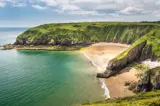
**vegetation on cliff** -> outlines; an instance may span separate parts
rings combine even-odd
[[[15,44],[20,45],[68,45],[66,46],[75,45],[88,44],[98,42],[118,42],[122,43],[131,44],[143,36],[151,31],[157,24],[136,23],[128,23],[122,22],[124,23],[118,22],[85,22],[83,23],[73,23],[53,24],[47,24],[32,28],[31,28],[23,33],[19,36],[17,38]]]
[[[142,37],[133,43],[132,46],[122,53],[120,54],[109,62],[108,67],[109,70],[114,70],[123,68],[127,65],[135,61],[142,61],[147,59],[156,60],[157,60],[159,56],[160,58],[160,46],[159,48],[160,42],[160,26],[156,26],[158,27],[154,27],[150,32],[146,34]]]
[[[131,97],[120,98],[115,100],[108,100],[100,102],[94,103],[87,103],[82,105],[85,106],[159,106],[160,104],[160,91],[151,91],[153,92],[141,93]]]

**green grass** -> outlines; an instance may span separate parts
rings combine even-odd
[[[151,23],[149,24],[143,23],[139,23],[119,22],[84,22],[82,23],[71,23],[51,24],[46,24],[42,25],[32,28],[29,29],[22,34],[17,37],[16,42],[20,43],[21,41],[23,44],[36,45],[42,45],[49,44],[53,45],[57,42],[62,42],[69,41],[75,44],[80,43],[85,43],[104,42],[113,42],[115,37],[117,37],[117,42],[130,44],[134,42],[142,36],[143,36],[151,31],[155,26],[157,27],[160,25]],[[24,42],[24,39],[28,40],[26,41],[28,42]]]
[[[84,106],[160,106],[160,91],[151,91],[153,92],[141,93],[131,97],[120,98],[115,100],[108,100],[100,102],[94,103],[88,103],[81,105]]]

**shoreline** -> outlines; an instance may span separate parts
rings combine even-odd
[[[9,50],[13,49],[20,50],[40,50],[55,51],[72,51],[79,50],[83,47],[85,46],[79,45],[65,46],[56,45],[58,46],[49,45],[36,45],[38,46],[32,45],[17,45],[11,44],[7,44],[2,46],[2,50]]]
[[[92,64],[94,66],[100,71],[104,70],[103,69],[93,62],[93,61],[87,54],[82,51],[80,51]]]
[[[109,61],[110,60],[128,48],[130,45],[119,44],[113,43],[106,43],[103,42],[99,43],[91,45],[83,50],[80,50],[80,51],[85,57],[91,61],[91,62],[97,69],[103,73],[106,69],[107,65]],[[106,95],[110,95],[108,97],[110,97],[112,99],[122,97],[131,96],[136,95],[131,91],[129,91],[125,85],[125,82],[128,81],[136,81],[139,79],[134,75],[136,75],[136,71],[134,68],[129,70],[125,69],[124,70],[122,73],[115,76],[113,76],[107,79],[103,79],[102,84],[103,87],[101,88],[105,88],[105,95],[107,97]],[[104,85],[105,83],[105,87]]]
[[[105,79],[101,78],[99,78],[99,79],[101,83],[101,88],[104,89],[104,96],[106,96],[106,99],[110,99],[109,89],[107,87],[105,81]],[[96,68],[100,71],[104,70],[102,69],[96,64],[94,62],[87,54],[82,51],[79,52],[81,53],[90,61],[92,65],[96,67]]]

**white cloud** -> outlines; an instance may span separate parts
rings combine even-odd
[[[105,14],[104,13],[100,13],[96,11],[93,10],[93,11],[79,10],[75,10],[77,11],[70,11],[69,14],[76,15],[86,15],[99,16],[105,16]]]
[[[158,17],[160,17],[160,10],[156,10],[158,11],[154,11],[153,14]]]
[[[18,7],[31,6],[34,8],[38,9],[43,10],[47,8],[50,8],[50,10],[54,10],[59,13],[68,14],[83,15],[102,16],[106,15],[106,14],[110,16],[116,17],[124,15],[136,15],[145,14],[158,16],[156,15],[160,13],[155,12],[158,10],[160,10],[160,0],[0,0],[0,7],[3,7],[8,4],[14,7]],[[44,6],[41,6],[42,5]]]
[[[33,8],[41,10],[45,10],[46,8],[47,7],[43,7],[39,5],[32,5]]]
[[[16,7],[25,7],[27,5],[23,3],[17,3],[19,4],[14,4],[11,6]]]
[[[80,8],[78,6],[69,4],[64,4],[60,6],[61,10],[80,10]]]
[[[56,6],[57,5],[57,1],[59,0],[55,1],[57,0],[40,0],[40,2],[42,2],[49,6]]]
[[[3,7],[5,7],[6,4],[5,3],[0,1],[0,8]]]
[[[138,8],[134,7],[128,7],[119,11],[124,14],[139,14],[143,12],[143,9]]]

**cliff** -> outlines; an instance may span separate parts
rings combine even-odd
[[[32,28],[29,29],[17,37],[15,44],[18,45],[64,45],[68,46],[75,45],[89,44],[97,42],[116,42],[128,44],[131,44],[143,36],[148,33],[156,26],[158,25],[154,24],[136,23],[128,23],[114,22],[110,23],[104,22],[94,22],[86,23],[88,22],[84,23],[73,23],[53,24],[47,24]]]
[[[129,64],[134,62],[137,61],[137,62],[142,61],[147,59],[151,59],[153,61],[158,60],[160,56],[160,46],[159,48],[160,42],[160,27],[158,26],[154,28],[153,27],[152,31],[151,31],[133,43],[127,50],[120,54],[116,57],[113,59],[109,61],[106,72],[102,74],[98,74],[97,76],[99,77],[103,77],[107,78],[118,72]]]

